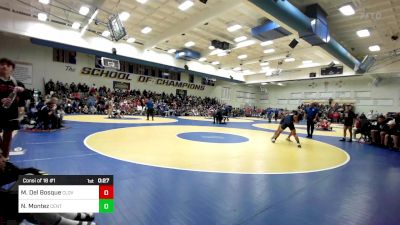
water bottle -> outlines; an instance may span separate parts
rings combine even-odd
[[[12,100],[8,103],[3,104],[3,108],[7,109],[11,106],[15,99],[17,95],[17,89],[14,89],[13,92],[10,93],[8,97],[9,98]]]

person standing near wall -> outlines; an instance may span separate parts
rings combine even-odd
[[[347,105],[346,107],[345,105],[345,110],[343,114],[344,116],[344,129],[343,138],[339,140],[342,141],[346,141],[346,135],[348,129],[349,133],[350,139],[347,141],[352,142],[352,129],[355,122],[356,116],[352,109],[351,110],[351,106]]]
[[[9,157],[9,153],[12,137],[12,132],[19,129],[19,107],[23,107],[25,105],[24,86],[21,82],[15,80],[11,75],[15,68],[15,64],[10,60],[3,57],[0,61],[0,97],[1,103],[0,110],[0,130],[2,133],[0,140],[0,146],[2,150],[2,154],[8,161]]]

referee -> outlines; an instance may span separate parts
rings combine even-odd
[[[314,129],[314,126],[317,121],[318,117],[319,110],[318,109],[316,106],[316,103],[312,103],[310,107],[305,110],[306,114],[307,122],[307,138],[312,138]]]

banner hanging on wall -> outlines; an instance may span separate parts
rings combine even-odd
[[[138,78],[138,82],[143,83],[153,83],[157,85],[169,86],[174,87],[190,89],[195,90],[201,90],[201,91],[205,90],[205,86],[196,84],[183,82],[174,80],[170,80],[161,78],[158,78],[146,76],[139,76]]]
[[[172,80],[160,78],[141,75],[139,75],[137,81],[140,83],[154,83],[152,84],[167,86],[187,89],[196,90],[201,90],[201,91],[205,90],[205,85],[196,84],[192,83],[188,83],[175,80]],[[117,71],[107,70],[99,68],[83,67],[81,71],[81,75],[86,75],[98,77],[109,78],[117,80],[130,81],[131,81],[134,75],[129,73]]]
[[[15,64],[15,69],[13,73],[13,77],[17,80],[25,84],[32,84],[33,76],[33,67],[31,63],[17,62]]]
[[[113,89],[116,90],[130,90],[130,83],[127,82],[113,81]]]
[[[114,71],[97,68],[85,67],[83,67],[81,71],[81,74],[86,75],[108,78],[122,80],[128,80],[128,81],[132,80],[131,78],[132,74],[118,71]]]

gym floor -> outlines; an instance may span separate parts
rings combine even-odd
[[[317,131],[312,139],[306,139],[304,123],[296,126],[303,147],[299,150],[294,142],[286,142],[287,133],[281,135],[274,145],[269,141],[278,124],[255,118],[232,119],[226,124],[212,124],[211,120],[198,117],[161,118],[156,116],[153,122],[139,116],[129,116],[122,119],[109,119],[102,115],[90,116],[76,115],[65,117],[67,129],[51,132],[29,132],[21,131],[14,137],[13,146],[26,149],[25,154],[12,156],[11,161],[22,167],[35,167],[55,175],[89,175],[93,174],[114,175],[115,209],[114,214],[96,214],[96,221],[100,224],[231,225],[300,224],[304,225],[371,224],[398,224],[400,220],[400,203],[399,199],[400,181],[400,153],[362,143],[339,142],[342,132],[341,126],[334,126],[333,131]]]

